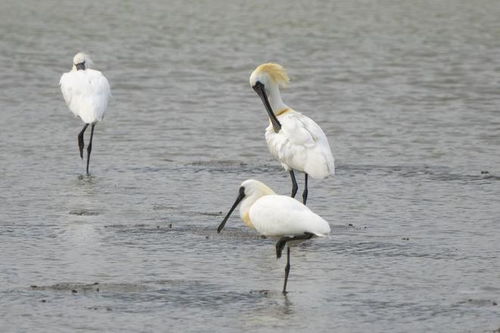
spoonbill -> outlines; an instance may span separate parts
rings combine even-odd
[[[83,128],[78,135],[78,144],[81,157],[83,161],[84,137],[84,133],[88,126],[91,125],[91,131],[89,143],[87,147],[87,159],[86,172],[89,176],[89,165],[94,129],[97,122],[102,120],[106,111],[110,94],[110,86],[108,81],[104,75],[99,71],[89,68],[94,64],[87,54],[79,52],[74,56],[72,70],[62,75],[60,79],[60,86],[66,104],[75,116],[79,116],[85,124]]]
[[[283,102],[280,93],[280,87],[286,87],[289,82],[289,78],[286,71],[281,65],[274,63],[266,63],[259,66],[250,74],[250,84],[261,99],[269,116],[270,124],[266,129],[265,136],[270,152],[281,164],[285,170],[289,171],[292,182],[292,191],[291,196],[295,197],[298,187],[294,172],[296,170],[305,173],[305,187],[302,195],[304,204],[306,204],[308,193],[308,175],[314,178],[322,179],[335,173],[334,160],[327,138],[322,129],[310,118],[292,109]]]
[[[254,229],[262,235],[278,239],[276,246],[276,255],[279,259],[286,244],[287,248],[287,263],[285,267],[285,276],[283,288],[283,295],[287,293],[286,289],[290,267],[290,247],[296,244],[314,237],[323,237],[330,233],[330,225],[322,218],[313,212],[307,207],[295,199],[287,196],[277,194],[270,188],[260,181],[250,179],[243,182],[240,187],[238,197],[219,226],[217,232],[221,232],[230,216],[236,207],[241,203],[240,210],[240,217],[246,225]]]

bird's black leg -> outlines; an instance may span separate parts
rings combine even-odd
[[[276,252],[277,258],[280,258],[282,253],[282,251],[285,246],[287,241],[291,239],[292,239],[292,237],[286,236],[282,237],[281,237],[276,244]]]
[[[291,197],[294,198],[297,192],[298,188],[297,182],[295,177],[293,169],[289,169],[291,170],[289,171],[292,182],[292,190]]]
[[[290,248],[288,245],[287,250],[287,263],[285,267],[285,277],[283,289],[282,293],[283,293],[285,296],[287,292],[286,291],[287,282],[290,269]]]
[[[92,143],[94,130],[95,124],[92,124],[91,127],[91,134],[89,143],[87,149],[87,163],[86,172],[88,176],[89,174],[89,164],[92,147]]]
[[[306,205],[307,198],[308,194],[308,175],[309,174],[305,173],[305,187],[303,193],[303,204]]]
[[[84,141],[84,133],[87,128],[89,124],[85,124],[83,128],[79,134],[78,137],[78,144],[81,158],[83,159],[83,155]]]
[[[276,252],[277,258],[281,258],[282,251],[288,241],[297,240],[306,240],[311,238],[314,236],[312,233],[306,232],[302,235],[294,236],[285,236],[280,238],[276,244]],[[287,249],[287,263],[285,267],[285,277],[283,289],[282,293],[286,295],[287,291],[286,290],[287,283],[290,269],[290,246],[288,246]]]

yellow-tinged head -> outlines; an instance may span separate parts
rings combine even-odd
[[[253,88],[258,81],[265,86],[272,83],[279,85],[281,87],[286,87],[289,82],[289,78],[285,68],[278,64],[274,63],[265,63],[257,67],[252,73],[250,77],[250,84]]]
[[[223,220],[217,229],[219,233],[224,227],[231,214],[240,203],[241,202],[240,212],[240,216],[246,225],[253,228],[254,227],[249,215],[249,210],[252,205],[262,196],[275,194],[273,190],[263,183],[256,180],[250,179],[243,182],[240,187],[238,196],[236,200]]]
[[[245,197],[255,196],[260,197],[265,195],[276,194],[273,190],[263,183],[257,180],[251,179],[249,179],[245,181],[240,186],[244,188],[244,193]]]
[[[284,87],[288,84],[289,79],[285,69],[281,65],[274,63],[266,63],[257,67],[252,73],[249,80],[252,88],[261,99],[265,107],[275,133],[278,133],[281,129],[281,124],[276,117],[276,113],[279,113],[283,110],[289,107],[282,101],[280,93],[280,87]]]

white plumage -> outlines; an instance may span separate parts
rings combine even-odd
[[[285,279],[282,293],[286,293],[286,288],[289,270],[290,270],[290,246],[314,237],[322,237],[328,235],[331,229],[329,225],[326,221],[303,204],[293,198],[277,194],[264,184],[256,180],[249,179],[243,182],[240,187],[239,194],[235,202],[224,219],[218,227],[218,232],[221,232],[230,216],[236,207],[241,203],[240,210],[240,216],[246,225],[254,229],[261,234],[268,237],[280,238],[276,244],[276,253],[279,258],[284,247],[287,245],[287,265],[285,269]]]
[[[84,123],[91,124],[102,120],[106,111],[110,95],[110,86],[108,81],[104,75],[99,71],[88,68],[88,64],[84,70],[77,70],[76,66],[81,60],[81,52],[75,56],[74,64],[72,71],[62,74],[60,81],[60,85],[63,96],[67,105],[74,115],[80,117]],[[85,64],[89,62],[88,56],[83,55]]]
[[[271,125],[266,128],[265,136],[268,147],[272,155],[279,160],[286,171],[295,170],[307,173],[314,178],[321,179],[326,177],[335,173],[334,161],[328,141],[322,129],[311,119],[296,111],[290,109],[277,117],[282,126],[281,130],[277,134]]]
[[[84,137],[84,133],[88,126],[91,125],[91,134],[87,150],[87,164],[86,171],[88,176],[89,172],[89,165],[94,129],[97,122],[103,120],[108,105],[108,101],[111,94],[109,82],[101,72],[89,68],[92,64],[91,59],[85,53],[77,53],[73,59],[72,71],[63,74],[60,79],[60,86],[65,101],[68,107],[74,115],[80,117],[85,124],[78,136],[78,144],[81,158],[83,159]]]
[[[295,199],[288,196],[280,195],[267,195],[260,198],[252,205],[248,213],[251,222],[257,231],[261,234],[270,237],[277,237],[301,235],[308,232],[320,237],[325,236],[330,232],[330,228],[327,222],[304,205]]]
[[[272,63],[267,63],[259,66],[253,71],[250,77],[250,85],[262,99],[270,120],[270,124],[266,129],[265,136],[268,147],[272,155],[279,160],[284,169],[290,172],[293,184],[292,197],[294,197],[297,190],[297,184],[295,179],[294,170],[305,173],[305,188],[303,194],[303,202],[306,203],[307,197],[307,176],[310,175],[314,178],[322,179],[335,173],[334,160],[328,140],[322,129],[310,118],[288,107],[282,100],[279,88],[286,86],[289,81],[288,75],[282,66]]]

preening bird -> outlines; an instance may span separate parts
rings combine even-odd
[[[292,109],[283,102],[280,93],[280,87],[285,87],[289,81],[287,73],[281,65],[273,63],[266,63],[257,67],[250,76],[250,84],[261,99],[269,116],[270,124],[266,129],[265,136],[269,150],[274,157],[279,160],[284,169],[289,172],[292,182],[292,191],[291,196],[295,197],[298,187],[294,172],[294,170],[305,173],[305,182],[303,194],[303,203],[306,204],[308,193],[308,175],[314,178],[322,179],[335,173],[334,159],[326,136],[321,128],[310,118]]]
[[[315,237],[323,237],[330,233],[330,226],[326,221],[303,204],[291,197],[277,194],[271,189],[263,183],[256,180],[250,179],[243,182],[240,187],[238,196],[235,202],[217,229],[218,233],[221,232],[230,216],[236,207],[241,203],[240,210],[240,216],[245,224],[264,236],[277,238],[276,249],[276,256],[280,259],[283,249],[287,244],[287,263],[285,269],[285,278],[283,288],[283,293],[286,294],[287,281],[290,269],[290,246]]]
[[[73,59],[72,71],[62,74],[60,81],[60,85],[63,96],[67,105],[74,115],[80,117],[85,124],[78,136],[78,144],[81,158],[83,159],[84,139],[84,133],[88,126],[91,125],[91,133],[89,143],[87,147],[87,161],[86,172],[89,176],[89,165],[94,129],[97,122],[102,121],[107,108],[109,98],[111,94],[109,82],[101,72],[90,68],[93,64],[89,56],[83,53],[77,53]]]

